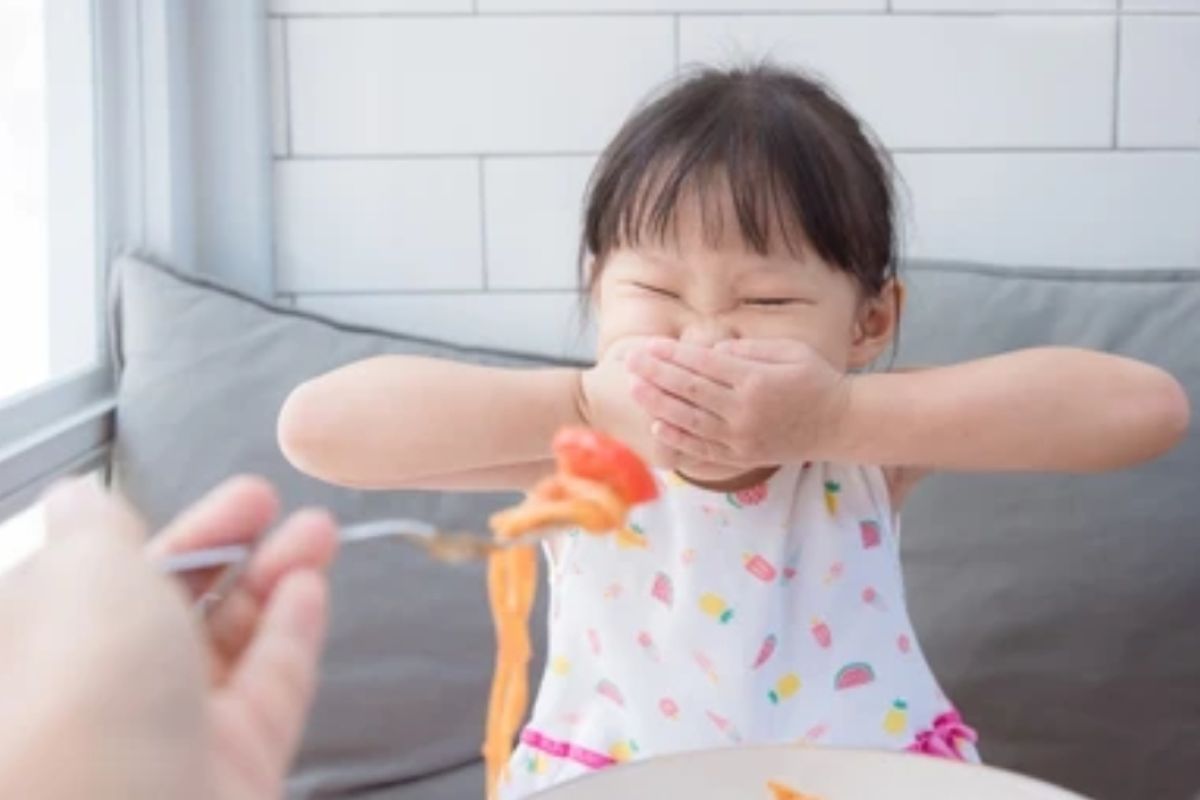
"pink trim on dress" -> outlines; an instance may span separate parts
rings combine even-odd
[[[906,748],[907,752],[922,754],[962,761],[968,760],[962,751],[962,742],[973,744],[978,740],[977,732],[963,721],[961,716],[955,709],[935,717],[932,728],[920,732],[913,743]]]
[[[531,748],[554,757],[572,760],[590,769],[597,770],[617,764],[616,759],[604,754],[570,742],[555,739],[530,728],[522,730],[521,741]]]

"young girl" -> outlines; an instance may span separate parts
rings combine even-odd
[[[611,764],[685,750],[736,744],[787,742],[916,751],[975,761],[974,733],[937,686],[908,619],[899,558],[898,514],[917,481],[931,470],[1104,470],[1152,458],[1178,442],[1187,426],[1188,402],[1173,378],[1150,366],[1106,354],[1064,348],[1026,350],[952,366],[909,372],[864,371],[890,352],[904,295],[897,279],[892,182],[887,160],[856,118],[826,90],[797,74],[771,67],[698,73],[636,112],[602,155],[589,187],[585,222],[586,288],[599,326],[597,364],[588,370],[511,370],[396,356],[354,364],[299,387],[279,420],[282,448],[298,467],[332,482],[370,488],[525,489],[552,469],[548,443],[560,425],[588,423],[630,442],[657,466],[662,498],[632,514],[632,533],[619,537],[568,536],[547,549],[552,594],[548,667],[503,794],[512,799]]]

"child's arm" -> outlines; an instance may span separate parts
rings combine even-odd
[[[749,466],[814,459],[842,462],[954,470],[1049,470],[1087,472],[1122,467],[1158,456],[1180,441],[1188,426],[1188,400],[1179,384],[1162,370],[1128,358],[1077,349],[1047,348],[1024,350],[946,367],[892,374],[843,375],[810,348],[796,341],[744,341],[708,349],[659,340],[638,352],[630,361],[642,381],[634,396],[656,420],[655,434],[663,444],[700,460]]]
[[[285,455],[299,469],[331,483],[372,489],[526,490],[555,469],[549,443],[559,428],[568,425],[589,424],[616,436],[661,467],[671,467],[671,455],[650,438],[650,418],[634,402],[625,357],[641,340],[630,338],[610,345],[601,361],[587,370],[493,368],[457,362],[402,356],[381,356],[346,366],[303,384],[286,401],[278,422],[278,436]]]
[[[581,422],[579,370],[568,369],[505,369],[406,356],[382,356],[355,363],[302,384],[288,397],[278,420],[278,437],[285,455],[299,469],[327,481],[358,488],[525,489],[554,468],[549,443],[559,426]]]
[[[1040,348],[1013,352],[950,366],[907,372],[862,375],[851,380],[842,421],[828,445],[831,458],[857,463],[916,466],[937,469],[1095,472],[1123,467],[1155,458],[1176,445],[1187,432],[1189,401],[1179,384],[1166,372],[1139,361],[1103,353],[1069,348]]]

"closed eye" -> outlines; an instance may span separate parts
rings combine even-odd
[[[797,298],[783,297],[771,297],[767,298],[748,298],[742,301],[747,305],[771,307],[777,307],[798,304],[804,301]]]
[[[675,292],[670,291],[670,290],[639,282],[634,282],[633,285],[642,290],[661,296],[673,299],[678,299],[679,295]]]

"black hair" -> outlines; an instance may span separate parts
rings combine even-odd
[[[714,189],[731,193],[737,228],[748,249],[765,256],[774,237],[798,257],[806,243],[829,264],[852,275],[868,297],[876,296],[896,274],[897,244],[891,161],[868,128],[823,84],[796,71],[765,63],[725,70],[709,67],[693,72],[645,104],[628,119],[601,156],[588,184],[580,256],[581,269],[591,257],[593,267],[582,283],[594,289],[606,257],[619,247],[634,247],[647,240],[662,242],[671,234],[680,202],[691,196],[700,199],[704,236],[716,242],[726,221],[711,212]]]

